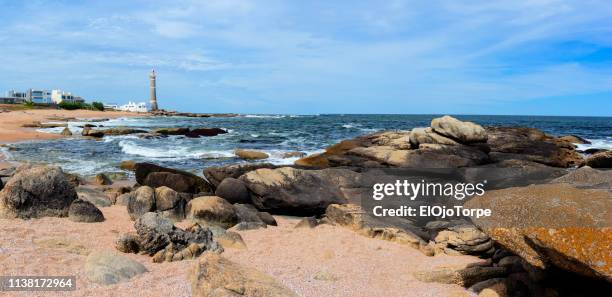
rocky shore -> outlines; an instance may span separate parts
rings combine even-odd
[[[302,157],[292,166],[278,166],[267,163],[246,163],[204,168],[201,175],[147,163],[125,162],[121,168],[133,171],[134,181],[117,181],[102,174],[91,180],[66,173],[59,167],[26,164],[0,170],[0,215],[3,225],[48,219],[69,220],[75,224],[104,225],[111,219],[126,223],[113,234],[101,251],[82,251],[83,281],[102,286],[120,286],[159,272],[159,267],[181,267],[184,284],[194,296],[370,296],[374,295],[403,296],[595,296],[610,289],[612,280],[611,241],[612,176],[610,151],[578,152],[575,144],[585,141],[577,136],[553,137],[531,127],[486,127],[445,116],[433,120],[430,126],[404,131],[385,131],[346,140],[329,147],[323,153]],[[446,219],[411,220],[407,219],[383,220],[372,216],[364,202],[371,196],[373,183],[419,177],[413,169],[451,170],[465,180],[493,172],[499,176],[487,176],[495,186],[484,194],[465,201],[465,206],[491,209],[494,215],[486,218],[461,217]],[[313,271],[312,280],[301,279],[300,264],[284,258],[286,254],[307,258],[309,249],[280,241],[283,236],[312,238],[313,249],[331,250],[310,265],[324,265],[335,257],[341,257],[346,266],[329,266],[337,275],[328,271]],[[95,130],[91,126],[82,135],[97,137],[135,133],[156,137],[183,135],[187,137],[215,136],[224,130],[162,129],[153,132],[143,131]],[[362,283],[339,279],[338,275],[360,279],[350,271],[365,265],[355,263],[349,254],[341,256],[333,250],[356,254],[371,267],[360,273],[376,291],[371,291]],[[292,247],[304,253],[297,255],[292,251],[277,255],[259,249],[255,234],[280,243],[274,250]],[[273,267],[277,257],[283,258],[277,264],[291,266],[295,271],[279,273],[280,279],[272,273],[289,267]],[[260,253],[254,268],[246,254],[250,248]],[[405,287],[382,280],[378,275],[407,282]],[[385,260],[378,248],[363,250],[371,246],[378,246],[393,258]],[[259,159],[255,153],[240,152],[244,159]],[[394,261],[410,267],[403,270],[392,267]],[[0,253],[0,259],[6,267],[8,259]],[[5,226],[4,236],[13,231]],[[334,241],[334,235],[343,238],[341,242]],[[380,288],[376,281],[389,287]]]

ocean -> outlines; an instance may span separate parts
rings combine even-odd
[[[342,140],[382,130],[407,130],[417,127],[429,126],[432,119],[441,115],[337,115],[245,115],[237,117],[217,118],[161,117],[120,118],[92,124],[103,125],[97,129],[116,127],[130,127],[148,130],[164,127],[217,127],[226,129],[229,133],[212,137],[190,138],[175,136],[164,138],[142,138],[137,135],[112,136],[99,140],[77,137],[52,140],[23,142],[11,145],[13,149],[4,148],[3,152],[10,160],[42,162],[58,165],[67,171],[87,175],[103,172],[117,172],[119,163],[125,160],[146,161],[169,167],[182,169],[201,174],[203,168],[210,166],[244,162],[234,156],[233,151],[238,148],[262,150],[270,154],[270,158],[264,161],[279,164],[292,164],[297,158],[281,158],[285,152],[300,151],[309,154],[320,152],[326,147]],[[512,116],[498,116],[464,115],[457,118],[478,123],[484,126],[521,126],[537,128],[556,136],[574,134],[590,140],[592,145],[580,145],[578,149],[595,148],[612,148],[612,117]],[[70,130],[76,135],[81,134],[79,126],[88,122],[68,122]],[[51,128],[38,130],[50,133],[60,133],[63,128]]]

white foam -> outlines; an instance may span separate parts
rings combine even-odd
[[[608,150],[612,149],[612,137],[607,137],[604,139],[586,139],[592,143],[590,144],[576,144],[578,150],[595,149],[608,149]]]
[[[286,115],[264,115],[250,114],[246,114],[248,115],[244,115],[241,117],[250,118],[273,118],[277,119],[280,118],[284,118],[288,116]]]
[[[122,140],[118,143],[122,151],[127,154],[148,158],[157,159],[172,159],[179,160],[201,158],[228,158],[234,156],[233,151],[197,149],[195,149],[185,146],[179,146],[179,145],[168,147],[147,147],[139,145],[132,141],[128,140]]]

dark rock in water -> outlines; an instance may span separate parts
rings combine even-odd
[[[224,130],[219,128],[196,128],[198,129],[193,129],[186,133],[185,136],[188,137],[193,138],[197,138],[203,136],[209,137],[211,136],[215,136],[221,134],[225,134],[228,132]]]
[[[144,214],[148,212],[155,211],[155,193],[154,189],[148,186],[141,186],[134,192],[130,200],[129,200],[127,209],[131,219],[134,220],[138,218]]]
[[[225,228],[229,228],[233,226],[239,221],[235,210],[232,204],[229,203],[225,200],[219,197],[213,196],[205,196],[203,197],[198,197],[193,199],[187,204],[185,212],[188,218],[199,223],[206,224],[217,225]]]
[[[0,193],[0,216],[7,218],[27,218],[49,216],[55,216],[64,217],[68,215],[68,211],[71,203],[78,198],[74,187],[70,184],[65,175],[59,167],[51,166],[22,166],[6,184]]]
[[[258,271],[248,268],[242,266],[213,253],[206,253],[196,261],[195,268],[190,271],[189,278],[191,285],[191,292],[194,297],[231,296],[274,297],[295,297],[299,296],[270,276]],[[241,293],[234,293],[237,291]]]
[[[163,186],[166,186],[178,192],[195,193],[193,194],[202,192],[211,193],[212,189],[211,185],[204,179],[191,173],[179,170],[163,167],[149,163],[137,163],[135,166],[135,173],[137,182],[142,185],[146,185],[155,188]]]
[[[78,199],[73,201],[69,209],[69,219],[76,222],[100,222],[104,221],[104,217],[101,211],[93,204],[84,200]]]
[[[258,214],[258,210],[252,205],[250,204],[241,204],[237,203],[233,205],[236,212],[236,214],[238,218],[238,222],[252,222],[265,223],[261,219]]]
[[[587,166],[589,166],[593,168],[612,168],[612,151],[606,151],[602,152],[599,152],[587,157],[586,162],[585,162]]]
[[[100,173],[95,175],[95,183],[99,185],[110,185],[113,183],[111,179],[105,174],[104,173]]]
[[[482,196],[475,197],[464,204],[465,208],[477,208],[490,209],[496,215],[490,217],[472,218],[473,222],[501,246],[520,256],[535,268],[547,270],[554,267],[588,277],[611,281],[612,275],[609,244],[611,235],[610,230],[610,213],[612,213],[612,193],[607,189],[583,189],[564,184],[548,184],[489,191]]]
[[[231,203],[250,203],[251,199],[250,194],[247,188],[243,182],[237,179],[229,177],[231,178],[226,178],[218,185],[214,195],[221,197]]]
[[[275,226],[277,226],[277,223],[275,219],[270,213],[266,212],[258,212],[258,215],[261,220],[268,225]]]
[[[72,136],[73,134],[68,127],[66,127],[62,130],[61,135],[66,136]]]
[[[568,167],[581,165],[584,161],[575,149],[575,146],[569,142],[552,137],[539,130],[533,128],[513,127],[487,127],[488,139],[487,143],[491,149],[490,155],[493,161],[499,161],[507,159],[519,159],[531,161],[557,167]]]
[[[189,128],[161,128],[159,129],[155,129],[153,132],[153,133],[165,135],[183,135],[187,134],[190,130]]]
[[[215,166],[204,169],[203,173],[207,180],[211,183],[216,187],[225,179],[230,177],[236,179],[245,173],[258,169],[263,168],[273,169],[278,167],[274,165],[269,163],[258,163],[252,164],[248,163],[246,164],[237,164],[225,166],[221,166],[217,167]]]
[[[569,142],[575,144],[591,144],[591,142],[579,136],[575,135],[566,135],[568,136],[563,136],[558,138],[558,139]]]
[[[104,132],[102,131],[94,130],[89,127],[84,127],[82,130],[81,135],[83,136],[87,136],[91,137],[100,138],[104,136]]]
[[[584,154],[591,155],[602,152],[604,152],[609,151],[606,149],[591,148],[581,151],[577,151]]]
[[[130,233],[126,233],[122,234],[116,239],[115,244],[116,249],[124,253],[136,253],[140,252],[140,246],[139,239],[137,234],[132,232],[128,232]]]
[[[106,136],[112,136],[125,135],[142,133],[146,133],[147,131],[139,129],[128,128],[122,127],[114,128],[103,130],[94,130],[88,126],[84,126],[81,134],[84,136],[99,138]]]
[[[252,197],[253,203],[258,209],[273,212],[291,214],[319,214],[324,212],[326,207],[331,204],[341,204],[347,202],[336,180],[346,178],[351,179],[354,172],[348,170],[330,169],[317,171],[297,169],[288,167],[273,169],[259,169],[244,174],[240,178],[254,195]]]
[[[125,135],[141,133],[147,133],[147,130],[128,128],[123,127],[119,127],[117,128],[113,128],[100,131],[106,136],[110,136]]]

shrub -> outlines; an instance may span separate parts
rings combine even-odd
[[[93,109],[95,110],[104,111],[104,107],[103,103],[99,102],[92,102],[92,104],[91,104]]]
[[[61,101],[58,106],[63,109],[70,110],[83,109],[84,107],[83,103],[75,102]]]

